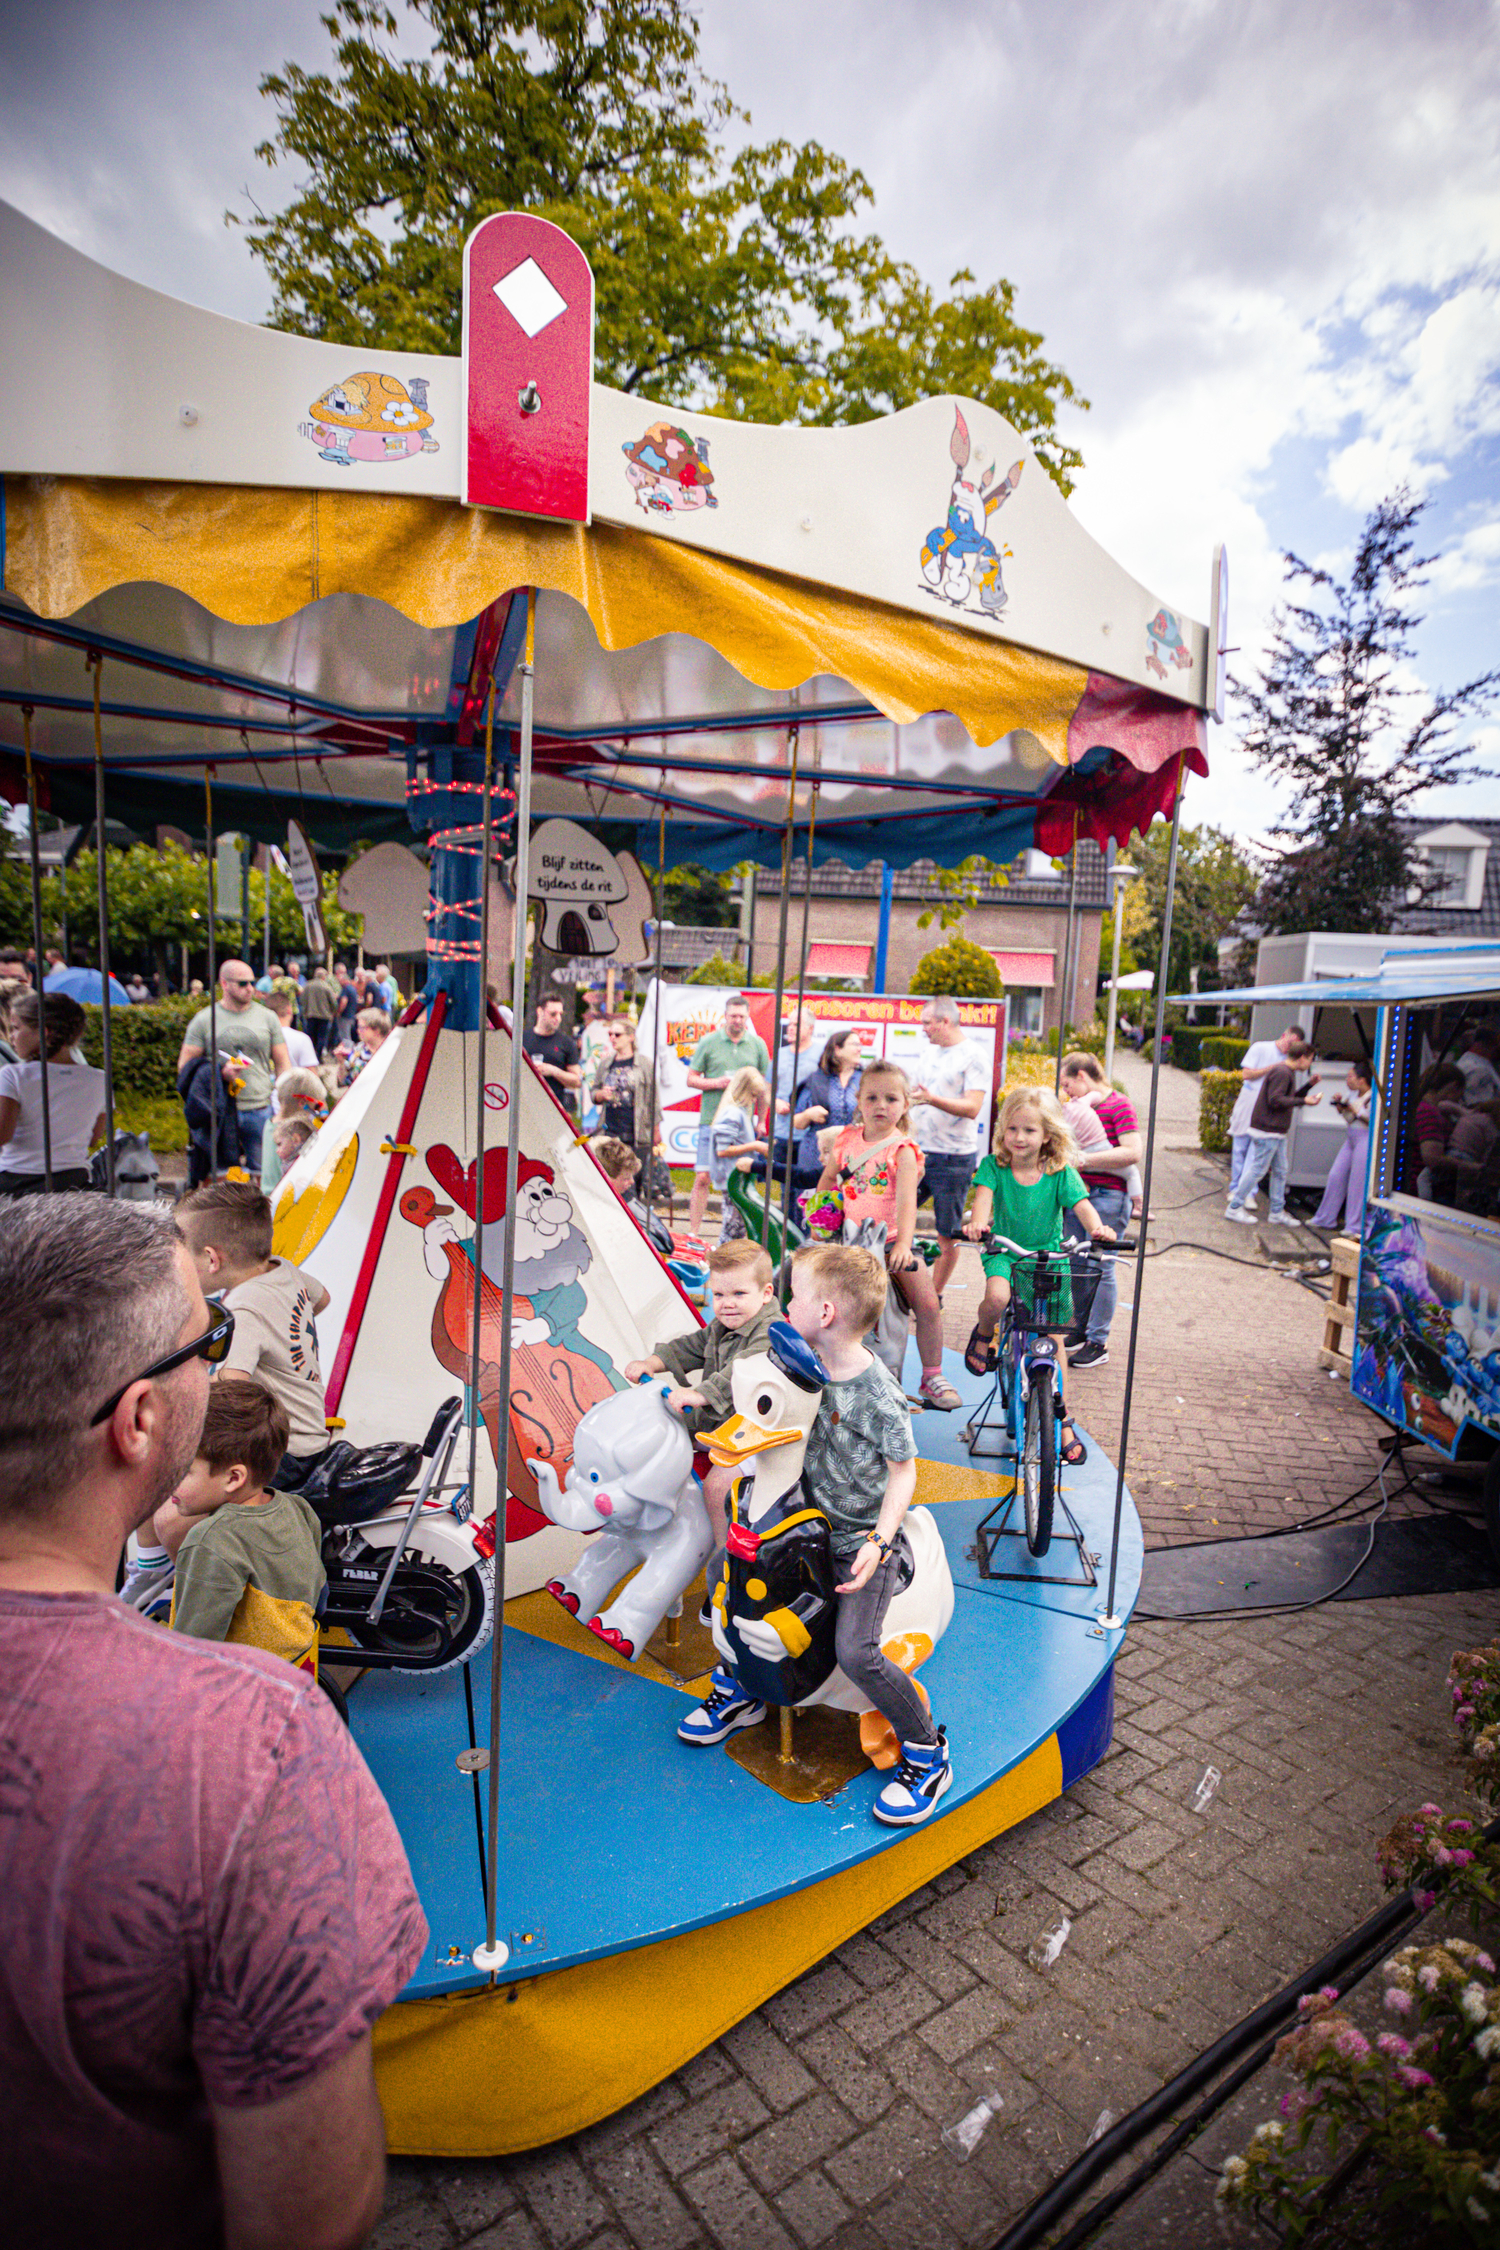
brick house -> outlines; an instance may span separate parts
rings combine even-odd
[[[1004,882],[988,874],[976,878],[977,903],[966,911],[961,934],[994,955],[1011,999],[1012,1032],[1042,1033],[1060,1022],[1070,883],[1068,870],[1058,873],[1042,855],[1029,852],[1012,864]],[[847,976],[872,990],[883,868],[877,860],[857,870],[832,861],[814,872],[809,927],[809,975]],[[885,989],[904,994],[919,958],[944,940],[937,923],[920,930],[919,914],[942,899],[932,861],[894,872]],[[1095,1015],[1101,927],[1107,891],[1104,855],[1085,840],[1079,846],[1073,999],[1065,1019],[1080,1023]],[[774,976],[780,904],[780,870],[760,870],[756,877],[752,957],[746,981],[766,985]],[[788,923],[787,979],[793,983],[798,973],[806,865],[800,858],[792,863]]]

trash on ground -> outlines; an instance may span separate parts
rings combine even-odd
[[[1070,1933],[1072,1925],[1070,1917],[1064,1914],[1056,1927],[1038,1937],[1029,1949],[1027,1957],[1030,1965],[1040,1971],[1051,1967],[1060,1955]]]
[[[1192,1809],[1198,1813],[1205,1811],[1220,1785],[1222,1777],[1218,1769],[1211,1764],[1206,1768],[1194,1794]]]
[[[1086,2147],[1091,2147],[1109,2131],[1117,2121],[1116,2113],[1106,2106],[1099,2114],[1085,2144]]]
[[[1001,2095],[991,2093],[980,2098],[970,2110],[954,2124],[943,2129],[941,2138],[957,2161],[963,2162],[968,2160],[984,2133],[990,2120],[1004,2105]]]

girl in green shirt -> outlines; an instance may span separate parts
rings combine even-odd
[[[1115,1232],[1098,1218],[1075,1166],[1076,1148],[1061,1106],[1047,1088],[1021,1087],[1006,1095],[998,1116],[992,1153],[981,1160],[975,1175],[975,1195],[965,1235],[982,1242],[993,1230],[1034,1251],[1062,1249],[1064,1212],[1072,1211],[1093,1242],[1114,1242]],[[994,1335],[1009,1302],[1013,1252],[996,1252],[981,1257],[987,1284],[978,1317],[965,1350],[965,1366],[981,1376],[990,1366]],[[1069,1422],[1063,1423],[1062,1458],[1073,1465],[1085,1458],[1085,1449]]]

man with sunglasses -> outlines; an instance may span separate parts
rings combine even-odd
[[[123,1541],[172,1491],[197,1452],[212,1365],[229,1351],[233,1316],[206,1306],[189,1255],[169,1222],[143,1206],[71,1193],[14,1203],[0,1217],[0,1298],[16,1315],[0,1326],[0,1752],[6,1820],[0,1822],[0,2110],[7,2122],[6,2218],[16,2240],[143,2250],[269,2249],[290,2243],[354,2250],[376,2222],[382,2202],[385,2145],[371,2062],[370,2025],[412,1974],[428,1935],[397,1832],[353,1743],[308,1675],[259,1650],[164,1633],[114,1596]]]
[[[276,1079],[292,1065],[279,1018],[257,998],[254,971],[243,961],[231,958],[219,966],[221,996],[216,1009],[201,1008],[189,1023],[178,1058],[177,1075],[180,1083],[184,1069],[208,1055],[212,1041],[222,1059],[221,1069],[235,1107],[244,1164],[258,1177],[261,1169],[263,1136],[271,1117],[272,1093]]]

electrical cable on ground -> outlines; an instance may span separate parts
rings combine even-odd
[[[1356,1521],[1369,1524],[1369,1538],[1364,1552],[1354,1566],[1337,1585],[1304,1602],[1261,1606],[1192,1611],[1186,1618],[1174,1613],[1156,1613],[1144,1608],[1138,1599],[1133,1615],[1145,1621],[1196,1623],[1210,1621],[1261,1619],[1294,1615],[1322,1606],[1348,1587],[1365,1567],[1373,1554],[1376,1529],[1388,1511],[1390,1497],[1385,1488],[1386,1461],[1376,1473],[1381,1492],[1381,1504],[1372,1516],[1361,1515]],[[1263,1538],[1290,1535],[1275,1531],[1248,1535],[1242,1540],[1221,1544],[1247,1544]]]
[[[1206,2087],[1231,2063],[1236,2066],[1133,2173],[1086,2212],[1052,2250],[1080,2250],[1101,2225],[1136,2194],[1189,2138],[1269,2060],[1283,2028],[1296,2018],[1299,1998],[1328,1984],[1342,1997],[1376,1967],[1387,1951],[1425,1918],[1410,1887],[1346,1936],[1337,1946],[1216,2040],[1176,2076],[1087,2147],[1003,2234],[993,2250],[1032,2250],[1088,2189],[1186,2100]],[[1487,1841],[1500,1841],[1500,1819],[1484,1830]]]

